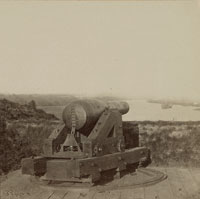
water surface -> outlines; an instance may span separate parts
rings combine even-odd
[[[123,116],[123,120],[128,121],[136,120],[139,121],[148,120],[155,121],[159,120],[170,121],[199,121],[200,119],[200,111],[196,111],[194,107],[175,105],[172,108],[168,109],[162,109],[160,104],[150,103],[149,103],[145,100],[128,100],[130,101],[126,101],[129,103],[130,109],[128,113],[124,115]],[[58,118],[62,119],[62,111],[64,108],[64,106],[41,106],[37,107],[40,108],[46,111],[46,112],[55,114]]]

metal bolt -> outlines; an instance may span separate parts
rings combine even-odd
[[[101,146],[100,148],[99,146],[98,151],[101,152],[102,150]]]
[[[119,155],[118,160],[122,160],[122,159]]]

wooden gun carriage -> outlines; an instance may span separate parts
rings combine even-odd
[[[142,163],[147,165],[151,162],[149,149],[145,147],[139,147],[139,139],[138,132],[128,132],[123,130],[122,115],[127,113],[129,109],[127,102],[104,102],[97,100],[78,100],[67,105],[63,112],[63,120],[64,124],[60,125],[46,140],[43,148],[43,152],[42,156],[22,159],[22,173],[40,177],[44,180],[52,181],[85,182],[96,182],[100,179],[103,172],[115,171],[114,173],[114,177],[121,177],[122,173],[130,167],[134,167],[136,169]]]

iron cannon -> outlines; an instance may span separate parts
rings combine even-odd
[[[44,180],[49,181],[88,182],[92,183],[99,180],[104,172],[114,171],[114,177],[121,177],[122,173],[129,168],[133,167],[135,169],[142,165],[147,166],[151,161],[149,148],[139,146],[139,132],[128,131],[123,128],[122,115],[127,113],[129,110],[129,103],[116,101],[107,102],[96,100],[86,99],[88,100],[81,100],[73,101],[64,108],[62,116],[64,122],[55,129],[45,141],[43,148],[43,152],[42,156],[22,159],[22,173],[40,177]]]

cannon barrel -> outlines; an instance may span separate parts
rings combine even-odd
[[[83,129],[87,129],[94,125],[99,118],[103,111],[107,108],[113,109],[117,109],[121,114],[126,114],[129,110],[129,106],[127,102],[116,101],[104,102],[99,100],[95,100],[88,99],[84,100],[80,100],[74,101],[67,105],[63,111],[62,117],[65,124],[67,128],[71,129],[72,125],[72,118],[74,118],[76,122],[76,129],[79,130]]]

